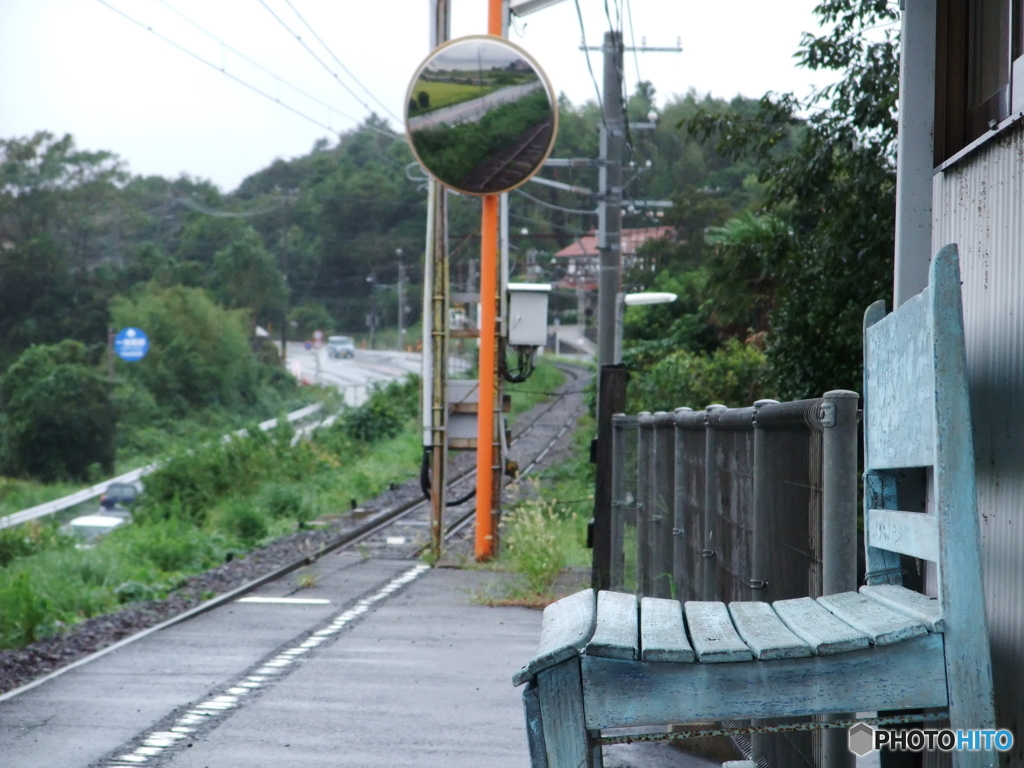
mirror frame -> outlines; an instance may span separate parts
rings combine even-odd
[[[504,194],[522,186],[538,173],[553,150],[558,135],[559,119],[558,98],[546,73],[535,58],[520,46],[503,37],[492,35],[469,35],[450,40],[433,49],[417,67],[407,89],[403,111],[406,140],[417,162],[429,177],[448,189],[463,195],[478,197]],[[491,192],[477,192],[459,188],[441,179],[433,173],[423,161],[416,149],[409,125],[409,104],[421,75],[437,54],[447,48],[475,40],[480,40],[504,45],[513,50],[529,63],[542,83],[548,96],[552,114],[552,131],[548,145],[536,167],[520,181],[513,185]]]

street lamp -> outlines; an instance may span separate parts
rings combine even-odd
[[[652,305],[675,302],[678,297],[676,293],[664,292],[638,292],[625,294],[618,293],[617,300],[615,350],[615,363],[621,362],[624,318],[624,310],[626,306],[637,306]]]

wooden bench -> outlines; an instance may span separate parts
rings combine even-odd
[[[887,316],[880,301],[865,314],[865,519],[868,583],[857,592],[774,602],[689,602],[585,590],[545,608],[538,652],[514,678],[515,685],[528,684],[523,695],[533,768],[601,767],[601,730],[677,723],[793,717],[883,710],[948,709],[952,729],[994,728],[991,667],[984,608],[957,248],[947,245],[932,262],[929,288]],[[901,554],[934,562],[939,598],[934,599],[902,587]],[[927,471],[927,512],[898,510],[902,477]],[[954,752],[955,768],[996,766],[993,751]]]

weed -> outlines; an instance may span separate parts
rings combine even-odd
[[[298,575],[296,581],[298,588],[303,589],[308,589],[314,587],[319,581],[319,574],[314,570],[310,568],[303,568]]]
[[[236,537],[248,545],[253,545],[268,535],[269,531],[268,521],[262,511],[249,500],[245,498],[230,498],[217,506],[211,514],[211,525],[222,532]]]

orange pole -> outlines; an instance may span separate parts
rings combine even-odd
[[[492,473],[493,453],[493,436],[496,347],[495,343],[497,286],[498,195],[487,195],[482,198],[482,227],[480,276],[481,322],[479,342],[479,392],[477,438],[477,466],[475,556],[478,561],[494,556],[494,538],[492,512],[493,477]]]
[[[497,277],[498,265],[497,243],[498,239],[498,195],[486,195],[482,199],[480,285],[481,316],[479,346],[479,402],[478,406],[475,556],[478,561],[487,560],[495,555],[492,509],[493,483],[493,437],[495,397]],[[488,35],[503,36],[502,0],[488,0]]]

